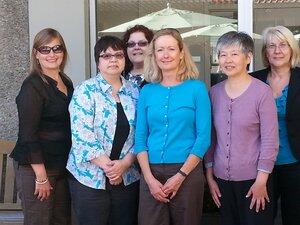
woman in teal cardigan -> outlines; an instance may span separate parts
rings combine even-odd
[[[201,216],[203,192],[203,182],[202,159],[210,144],[211,118],[210,103],[205,84],[198,80],[198,71],[187,48],[183,43],[180,35],[176,29],[163,29],[156,33],[149,47],[149,51],[145,61],[145,76],[146,80],[153,83],[145,85],[141,92],[138,104],[137,125],[136,129],[135,150],[143,175],[140,186],[139,225],[158,225],[162,224],[199,225]]]

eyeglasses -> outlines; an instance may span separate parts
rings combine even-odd
[[[104,59],[105,60],[110,60],[114,57],[119,60],[123,59],[124,57],[124,53],[120,52],[114,54],[106,53],[105,53],[99,56],[99,57]]]
[[[52,47],[46,46],[42,46],[36,49],[39,52],[44,55],[46,55],[50,53],[52,49],[53,53],[58,54],[64,52],[64,47],[61,45],[56,45]]]
[[[133,42],[127,42],[126,46],[129,48],[132,48],[136,46],[137,45],[140,47],[144,47],[148,45],[148,41],[143,41],[135,42],[131,41]]]
[[[273,52],[277,49],[275,48],[278,48],[282,51],[284,51],[288,49],[290,47],[288,43],[284,42],[280,43],[279,45],[271,44],[267,45],[267,50]]]

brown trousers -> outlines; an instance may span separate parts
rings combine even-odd
[[[201,225],[202,208],[204,187],[204,181],[202,163],[199,163],[195,169],[189,174],[182,184],[175,197],[168,203],[162,203],[154,199],[144,178],[142,176],[140,183],[140,192],[139,211],[138,215],[139,225]],[[181,168],[182,164],[154,164],[150,166],[153,176],[163,184]]]
[[[60,170],[47,170],[48,179],[53,189],[48,199],[43,201],[38,200],[34,194],[35,188],[35,176],[34,172],[30,166],[23,166],[14,161],[14,167],[16,178],[17,190],[20,198],[24,216],[24,225],[71,225],[71,216],[70,214],[71,210],[70,195],[66,176],[66,172],[64,169]]]

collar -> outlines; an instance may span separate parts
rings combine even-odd
[[[44,79],[50,84],[57,86],[57,81],[52,78],[49,76],[45,74],[41,74],[42,79]]]
[[[135,75],[130,72],[129,72],[126,77],[126,79],[139,86],[141,86],[144,81],[144,75],[142,74],[135,74]]]
[[[112,87],[103,77],[99,72],[96,76],[96,79],[101,89],[102,90],[106,93],[110,91],[112,91]],[[126,90],[127,91],[131,89],[131,87],[128,81],[122,76],[120,76],[121,81],[122,85],[118,92],[119,93],[126,94]]]
[[[59,76],[60,76],[63,82],[66,86],[67,87],[72,87],[71,81],[67,79],[66,75],[64,73],[60,72],[59,71]],[[52,78],[49,76],[45,74],[41,74],[42,77],[46,79],[47,82],[56,86],[57,86],[57,81]]]

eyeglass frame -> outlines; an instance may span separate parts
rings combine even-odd
[[[133,48],[137,45],[140,47],[145,47],[150,43],[146,40],[141,40],[137,42],[131,41],[126,43],[126,47],[129,48]]]
[[[107,61],[112,59],[113,57],[117,59],[117,60],[121,60],[125,58],[125,54],[122,52],[118,52],[114,54],[108,53],[101,54],[100,53],[99,58],[101,58]]]
[[[39,53],[43,55],[47,55],[51,53],[51,49],[53,53],[56,54],[64,53],[65,49],[62,45],[56,45],[51,47],[49,46],[44,45],[46,46],[41,46],[35,49],[39,52]],[[48,48],[43,50],[45,51],[45,50],[48,52],[43,52],[42,48]]]
[[[290,46],[288,42],[282,42],[277,45],[273,44],[268,44],[266,45],[266,49],[271,52],[275,52],[275,51],[277,48],[281,51],[286,51],[289,47],[290,49]]]

